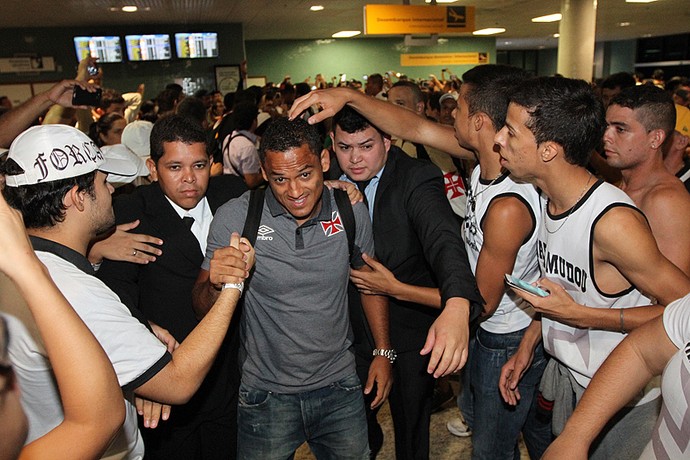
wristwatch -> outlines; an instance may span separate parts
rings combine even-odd
[[[244,282],[240,282],[242,283],[224,283],[222,287],[222,290],[229,289],[231,289],[230,288],[239,290],[240,297],[242,295],[244,287]]]
[[[390,362],[392,365],[395,361],[397,357],[397,353],[395,349],[374,349],[372,353],[373,356],[382,356],[390,360]]]

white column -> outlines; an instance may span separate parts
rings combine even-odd
[[[557,72],[566,77],[583,79],[587,81],[592,81],[595,40],[597,0],[562,0],[561,7],[562,17],[559,28],[559,42],[557,66]]]

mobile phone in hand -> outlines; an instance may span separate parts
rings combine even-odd
[[[550,294],[548,292],[538,287],[532,285],[518,278],[508,274],[505,274],[505,279],[507,284],[512,288],[520,290],[535,295],[542,297],[546,297]]]
[[[94,76],[98,75],[99,71],[98,65],[94,64],[93,65],[89,65],[87,68],[87,72],[90,76]]]
[[[95,107],[99,106],[101,102],[102,91],[99,87],[95,92],[90,92],[84,89],[77,85],[78,86],[74,86],[72,100],[72,106],[91,106]]]

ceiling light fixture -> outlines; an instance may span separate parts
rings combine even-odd
[[[626,0],[626,3],[652,3],[658,1],[656,0]]]
[[[498,34],[503,33],[507,30],[504,28],[487,28],[483,29],[477,30],[473,32],[473,35],[479,35],[481,36]]]
[[[131,5],[127,5],[122,7],[122,11],[128,13],[135,12],[138,10],[137,6]]]
[[[361,34],[361,31],[342,31],[335,33],[331,36],[334,38],[350,38],[358,35]]]
[[[627,27],[631,25],[631,23],[629,22],[621,22],[617,24],[621,27]]]
[[[436,0],[436,3],[454,3],[458,1],[459,0]],[[432,2],[432,0],[425,0],[425,4],[426,2],[428,4]]]
[[[559,33],[555,33],[551,36],[553,36],[553,38],[559,38],[560,36],[560,34]]]
[[[312,11],[320,11],[324,10],[324,6],[320,5],[314,5],[310,7],[311,12]]]
[[[531,21],[534,22],[542,23],[555,22],[559,21],[562,19],[562,15],[559,13],[555,13],[557,14],[553,14],[532,18]]]

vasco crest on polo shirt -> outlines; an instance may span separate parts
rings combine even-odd
[[[320,223],[324,232],[325,236],[328,237],[332,236],[344,231],[344,228],[339,214],[337,211],[333,211],[331,220],[326,222],[322,222]]]

